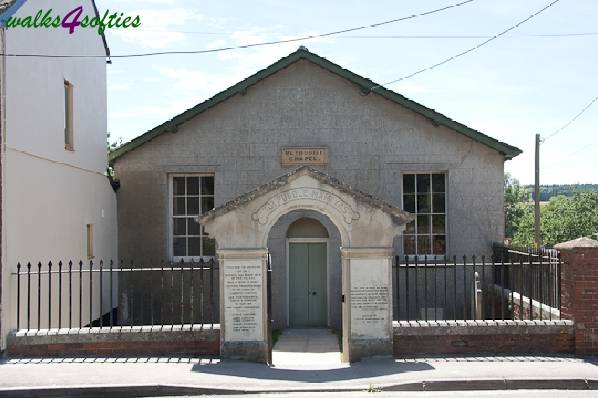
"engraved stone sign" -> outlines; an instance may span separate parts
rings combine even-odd
[[[283,147],[281,151],[281,163],[283,167],[287,166],[310,165],[328,165],[328,147]]]
[[[389,262],[385,259],[351,259],[351,282],[350,286],[351,310],[351,337],[355,339],[364,338],[370,339],[375,338],[390,338],[391,328],[391,291],[389,272]]]
[[[262,224],[266,224],[271,213],[280,207],[287,205],[291,202],[303,199],[314,200],[332,207],[337,211],[341,213],[345,221],[349,224],[354,220],[358,220],[360,216],[359,212],[355,211],[347,202],[337,195],[325,190],[317,188],[296,188],[281,192],[270,199],[254,213],[252,215],[252,219]]]
[[[260,259],[254,260],[229,260],[224,262],[224,301],[225,325],[225,339],[230,342],[237,341],[264,341],[264,334],[262,322],[263,315],[262,282],[263,265]]]

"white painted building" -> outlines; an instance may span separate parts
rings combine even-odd
[[[2,226],[1,275],[0,352],[5,346],[7,333],[16,328],[16,275],[17,263],[59,261],[99,259],[116,259],[117,253],[116,201],[114,192],[106,176],[107,156],[106,152],[107,128],[106,58],[54,58],[1,56],[1,136]],[[109,55],[104,37],[95,30],[78,28],[72,35],[65,28],[47,29],[16,29],[0,29],[2,50],[3,54],[46,54]],[[93,0],[32,0],[24,3],[16,12],[16,16],[36,15],[39,10],[53,9],[55,14],[64,16],[71,10],[83,4],[83,15],[94,15],[97,11]],[[83,310],[83,318],[90,316]],[[38,327],[34,318],[32,327]],[[88,247],[88,238],[93,247]]]

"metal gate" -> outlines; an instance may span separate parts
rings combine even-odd
[[[266,264],[267,288],[267,327],[266,334],[267,332],[268,355],[268,364],[272,366],[272,326],[273,322],[272,317],[271,294],[272,294],[271,281],[272,268],[271,265],[271,256],[268,252]]]

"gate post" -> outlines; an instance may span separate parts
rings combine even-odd
[[[392,270],[393,248],[341,248],[342,258],[343,325],[343,362],[356,362],[365,357],[380,356],[392,356],[393,350],[392,301]]]
[[[575,353],[580,354],[598,354],[598,304],[597,300],[598,294],[598,241],[587,238],[582,238],[554,245],[561,253],[561,258],[563,262],[561,266],[561,315],[563,319],[575,321]]]
[[[221,249],[217,251],[220,267],[220,317],[221,321],[220,338],[220,352],[222,358],[239,359],[262,363],[267,363],[269,359],[269,333],[267,311],[267,273],[266,268],[268,253],[266,249]]]

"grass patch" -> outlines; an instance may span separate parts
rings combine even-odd
[[[332,333],[336,335],[338,339],[339,349],[341,353],[343,352],[342,335],[342,329],[336,329],[332,330]]]
[[[282,330],[280,329],[274,329],[271,331],[271,335],[272,347],[274,347],[282,333]]]

